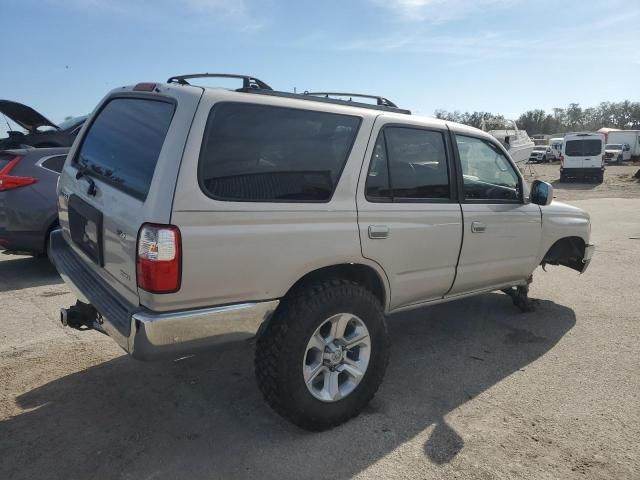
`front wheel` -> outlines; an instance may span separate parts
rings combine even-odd
[[[284,299],[256,344],[255,370],[257,381],[267,403],[278,413],[300,427],[311,430],[324,430],[338,425],[357,415],[371,400],[382,382],[389,356],[389,344],[385,318],[379,300],[364,287],[348,280],[334,280],[315,284]]]

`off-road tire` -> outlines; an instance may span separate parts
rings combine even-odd
[[[304,429],[315,431],[325,430],[341,424],[360,413],[376,393],[383,379],[389,358],[389,340],[384,313],[379,301],[369,290],[354,282],[346,280],[332,280],[312,284],[292,292],[284,298],[264,331],[257,340],[255,358],[255,372],[258,384],[266,401],[278,414]],[[354,313],[364,322],[369,332],[371,343],[371,354],[368,367],[364,376],[353,392],[340,400],[333,402],[323,402],[312,395],[304,382],[302,367],[307,343],[316,329],[328,318],[338,313]]]

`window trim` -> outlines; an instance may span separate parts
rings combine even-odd
[[[117,99],[140,99],[167,103],[173,105],[173,110],[167,131],[167,135],[169,134],[176,112],[178,104],[177,100],[173,98],[150,93],[130,92],[123,92],[112,95],[105,99],[97,111],[80,126],[80,128],[87,126],[83,134],[71,160],[70,165],[79,171],[78,164],[78,159],[84,145],[86,138],[97,118],[111,101]],[[102,176],[95,175],[90,171],[85,172],[84,175],[91,177],[103,182],[133,198],[145,202],[155,175],[155,168],[154,173],[151,178],[149,188],[145,195],[140,195],[129,188],[123,188],[123,186]],[[166,139],[166,135],[158,157],[158,162]]]
[[[286,204],[326,204],[332,201],[341,179],[343,173],[350,159],[355,144],[358,138],[363,121],[363,117],[358,115],[345,114],[322,110],[307,109],[276,105],[269,103],[262,103],[235,101],[221,101],[214,104],[209,111],[202,136],[196,169],[198,185],[202,193],[207,197],[214,200],[227,203],[263,203]],[[220,197],[213,195],[205,188],[201,172],[201,164],[211,121],[218,106],[227,104],[246,105],[292,110],[315,113],[337,115],[357,119],[357,123],[354,135],[346,154],[345,159],[340,169],[337,173],[336,179],[330,196],[325,200],[321,200],[261,199],[260,200]]]
[[[453,151],[451,147],[448,130],[406,123],[384,123],[379,129],[373,145],[373,150],[369,158],[369,163],[364,184],[364,196],[366,201],[370,203],[396,204],[411,203],[458,203],[458,189],[457,185]],[[437,133],[441,134],[445,150],[445,160],[447,164],[447,168],[449,188],[449,198],[396,198],[393,194],[393,181],[389,161],[386,135],[383,132],[388,128],[403,128]],[[380,135],[384,135],[387,168],[389,181],[389,186],[391,193],[391,197],[387,199],[370,197],[367,193],[367,182],[373,163],[373,156],[375,153],[375,146],[378,142]]]
[[[64,168],[65,163],[63,161],[63,166],[60,172],[59,172],[44,165],[44,163],[54,158],[60,157],[64,157],[66,163],[66,160],[67,154],[62,153],[62,154],[49,155],[41,158],[41,159],[37,161],[35,165],[58,176],[61,175],[62,171]]]
[[[524,180],[513,160],[508,153],[500,143],[491,139],[471,133],[463,133],[450,130],[451,140],[454,152],[457,174],[457,178],[459,197],[459,203],[464,204],[523,204],[527,203],[524,197]],[[514,200],[504,199],[466,199],[464,187],[463,172],[460,155],[457,142],[457,136],[476,139],[493,145],[505,156],[518,179],[518,192],[519,198]]]

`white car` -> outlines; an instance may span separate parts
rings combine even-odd
[[[551,161],[555,158],[552,150],[550,146],[546,145],[535,145],[529,157],[529,162],[546,163]]]
[[[627,161],[631,159],[631,155],[630,146],[627,144],[607,144],[605,147],[605,162],[614,162],[620,164],[624,161]]]
[[[605,140],[603,134],[597,133],[586,132],[584,133],[577,133],[567,134],[562,148],[560,175],[560,181],[563,182],[569,179],[588,178],[602,184],[605,168]]]

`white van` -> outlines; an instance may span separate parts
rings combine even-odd
[[[556,138],[552,138],[549,140],[549,144],[551,148],[552,152],[554,156],[554,160],[558,160],[562,154],[562,148],[564,140],[563,136]]]
[[[603,180],[605,165],[605,138],[603,134],[597,133],[570,133],[565,136],[561,156],[560,181],[563,182],[570,178],[587,178],[594,179],[600,184]]]

